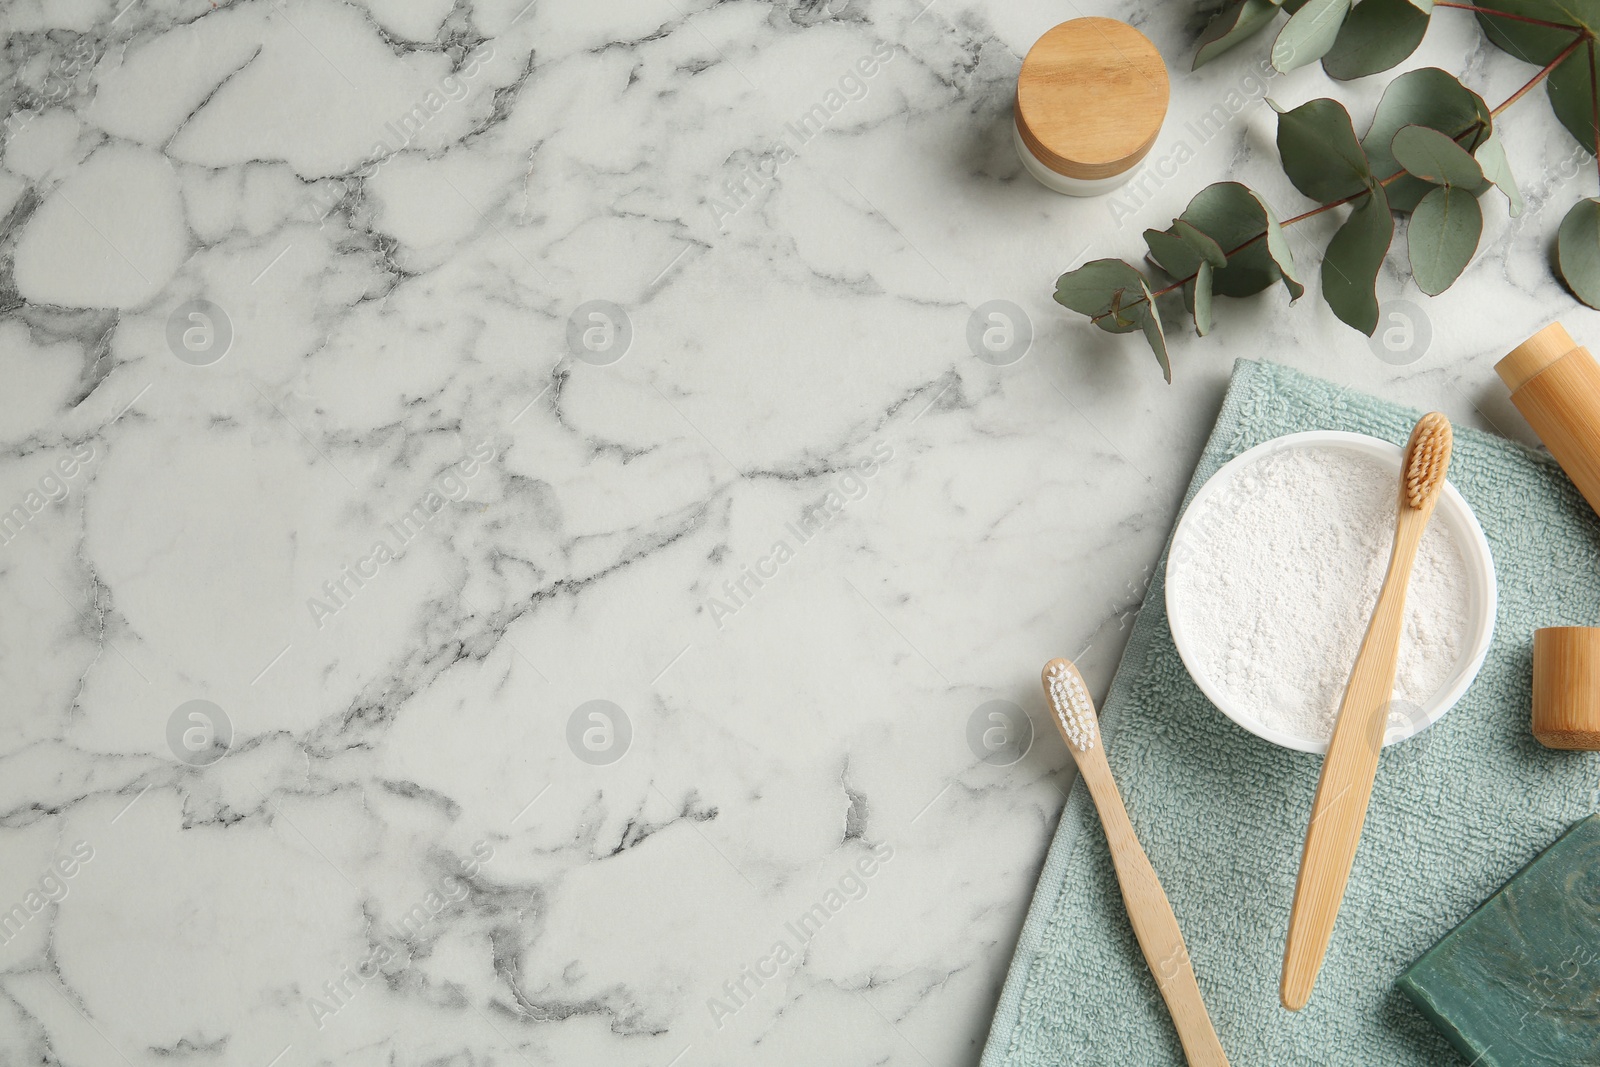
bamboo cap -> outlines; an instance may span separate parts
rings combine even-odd
[[[1032,154],[1048,169],[1072,178],[1088,180],[1109,178],[1125,173],[1142,160],[1156,141],[1169,103],[1170,89],[1166,67],[1154,45],[1141,32],[1123,22],[1103,17],[1083,17],[1057,25],[1037,41],[1025,56],[1017,86],[1015,120],[1019,135]]]
[[[1509,390],[1515,392],[1543,370],[1579,346],[1558,321],[1540,330],[1510,352],[1496,364],[1496,370]]]
[[[1533,652],[1532,729],[1535,736],[1544,746],[1554,749],[1600,751],[1600,627],[1552,627],[1535,630]]]

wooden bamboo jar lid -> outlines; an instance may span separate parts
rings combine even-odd
[[[1533,734],[1546,747],[1571,750],[1600,751],[1600,627],[1552,627],[1535,630],[1533,652],[1532,724]]]
[[[1016,92],[1015,131],[1027,164],[1032,160],[1046,175],[1031,165],[1028,170],[1058,192],[1099,193],[1124,181],[1156,142],[1169,103],[1170,87],[1163,59],[1148,38],[1128,24],[1104,17],[1083,17],[1055,26],[1034,44],[1023,61]],[[1064,188],[1049,180],[1052,175],[1068,179]]]
[[[1532,379],[1566,355],[1579,347],[1570,335],[1559,322],[1553,322],[1530,337],[1497,362],[1496,371],[1510,391],[1515,393]]]

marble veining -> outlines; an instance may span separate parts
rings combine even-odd
[[[1584,321],[1550,274],[1547,247],[1564,206],[1594,186],[1536,93],[1505,116],[1506,139],[1531,207],[1515,224],[1489,198],[1483,255],[1443,298],[1421,298],[1394,258],[1379,283],[1412,332],[1382,355],[1311,300],[1222,301],[1211,338],[1174,327],[1171,388],[1135,339],[1099,334],[1049,300],[1055,274],[1091,257],[1129,256],[1209,181],[1250,180],[1289,216],[1299,202],[1272,160],[1269,95],[1290,105],[1332,91],[1364,116],[1379,85],[1333,86],[1316,70],[1262,78],[1264,43],[1189,75],[1195,18],[1184,5],[752,0],[19,0],[3,10],[0,166],[0,680],[0,1064],[317,1063],[974,1064],[1072,767],[1034,679],[1051,656],[1071,656],[1102,696],[1236,356],[1278,359],[1473,424],[1525,436],[1489,365],[1556,312]],[[1047,27],[1075,13],[1117,14],[1146,30],[1174,69],[1174,109],[1141,177],[1116,195],[1075,201],[1037,187],[1012,153],[1008,108],[1022,53]],[[1423,53],[1502,100],[1527,76],[1468,23],[1438,15]]]

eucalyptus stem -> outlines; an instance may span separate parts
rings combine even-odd
[[[1435,0],[1434,6],[1458,9],[1480,14],[1556,29],[1588,32],[1578,25],[1560,23],[1468,4],[1458,3],[1447,0]]]
[[[1585,41],[1589,42],[1591,57],[1593,53],[1593,39],[1587,30],[1581,30],[1574,37],[1571,43],[1565,48],[1510,97],[1491,111],[1491,117],[1496,117],[1551,74],[1553,70],[1572,54]]]

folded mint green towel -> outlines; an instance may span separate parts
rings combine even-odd
[[[1578,818],[1594,810],[1600,755],[1547,751],[1530,736],[1531,632],[1540,626],[1600,623],[1600,522],[1550,457],[1489,434],[1457,428],[1449,478],[1476,510],[1498,568],[1499,602],[1494,642],[1475,684],[1442,721],[1383,755],[1365,829],[1339,919],[1312,1001],[1300,1014],[1277,1003],[1281,958],[1303,839],[1320,769],[1320,757],[1279,749],[1233,725],[1190,680],[1174,648],[1164,608],[1163,557],[1101,715],[1108,753],[1132,821],[1180,921],[1211,1016],[1233,1067],[1434,1067],[1463,1061],[1394,986],[1396,977]],[[982,1060],[983,1067],[1156,1067],[1184,1064],[1180,1045],[1128,923],[1092,801],[1076,786],[1067,802],[1026,920]],[[1279,366],[1241,360],[1188,492],[1190,496],[1228,459],[1269,438],[1310,429],[1355,430],[1403,445],[1418,413]]]

